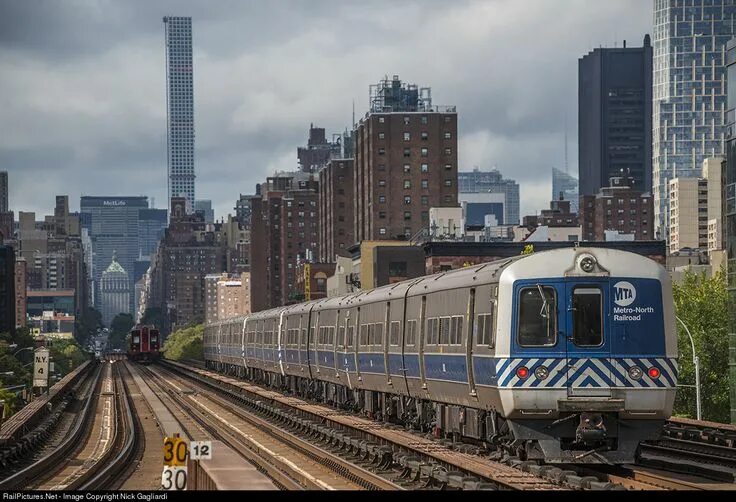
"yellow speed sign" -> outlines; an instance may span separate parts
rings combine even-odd
[[[176,437],[165,437],[163,446],[164,460],[164,465],[169,466],[186,466],[188,449],[186,440]]]

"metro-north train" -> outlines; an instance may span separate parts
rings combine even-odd
[[[140,362],[146,364],[160,359],[160,339],[159,330],[153,326],[139,325],[130,330],[130,339],[127,356],[129,360]]]
[[[458,440],[483,444],[500,455],[506,454],[553,463],[627,463],[635,460],[640,441],[658,439],[664,422],[672,413],[678,372],[674,305],[670,277],[661,264],[637,254],[611,249],[579,247],[540,252],[431,275],[351,294],[268,310],[207,325],[204,337],[205,363],[214,370],[254,380],[288,392],[418,430]]]

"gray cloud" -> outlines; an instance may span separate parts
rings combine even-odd
[[[461,169],[496,167],[521,183],[523,214],[545,207],[551,195],[551,167],[563,165],[565,116],[568,124],[570,171],[577,167],[577,60],[591,49],[626,39],[636,46],[651,29],[651,2],[581,0],[393,1],[248,1],[92,0],[50,1],[0,0],[0,168],[10,171],[12,208],[45,214],[51,211],[55,194],[69,193],[74,208],[80,194],[150,194],[161,208],[166,197],[164,14],[193,16],[197,197],[212,199],[219,217],[231,212],[238,193],[252,193],[256,184],[274,171],[295,168],[297,147],[305,142],[310,121],[335,133],[350,125],[353,99],[358,118],[367,110],[368,86],[387,74],[431,88],[435,104],[456,104],[459,114]]]

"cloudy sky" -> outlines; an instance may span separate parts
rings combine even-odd
[[[193,17],[196,198],[213,200],[217,217],[232,213],[235,200],[275,171],[296,168],[296,147],[305,143],[310,121],[335,133],[350,126],[353,100],[358,118],[367,111],[369,85],[394,74],[420,86],[431,86],[434,104],[457,105],[459,117],[459,160],[461,170],[494,167],[521,184],[522,214],[532,213],[548,204],[551,194],[551,166],[563,167],[565,124],[567,120],[569,171],[577,173],[577,59],[595,47],[620,45],[641,46],[644,34],[652,31],[652,3],[648,0],[339,0],[252,0],[0,0],[0,170],[10,171],[10,209],[52,213],[55,194],[69,194],[72,210],[79,209],[79,195],[147,195],[155,198],[156,207],[166,207],[166,142],[164,14]]]

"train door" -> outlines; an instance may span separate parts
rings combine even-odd
[[[386,381],[388,386],[392,386],[392,383],[389,360],[389,346],[391,338],[391,303],[389,300],[386,304],[383,333],[385,333],[382,344]]]
[[[285,376],[284,364],[285,356],[285,344],[287,343],[286,332],[286,325],[285,312],[283,309],[279,316],[279,321],[277,327],[277,331],[276,348],[278,360],[278,367],[282,376]]]
[[[361,343],[363,343],[361,335],[361,327],[360,323],[361,315],[361,309],[359,306],[357,309],[357,315],[355,316],[354,335],[354,356],[356,372],[358,379],[358,381],[362,381],[362,378],[360,368],[360,357]]]
[[[606,332],[606,321],[609,316],[609,294],[607,281],[593,281],[577,282],[565,282],[565,296],[567,308],[559,310],[566,312],[565,321],[567,365],[567,386],[568,396],[594,396],[607,397],[611,395],[612,378],[611,359],[611,341]]]
[[[149,336],[149,331],[148,327],[143,327],[141,331],[141,352],[145,354],[149,353],[150,349]]]
[[[466,363],[468,375],[468,380],[469,392],[472,397],[477,395],[475,384],[473,361],[473,345],[475,341],[474,333],[475,319],[476,288],[471,288],[469,292],[469,297],[467,311],[466,326],[467,334],[464,341],[466,345]]]
[[[248,315],[243,320],[243,329],[241,330],[240,347],[240,356],[243,360],[243,368],[248,369],[248,359],[246,355],[245,348],[248,341]]]
[[[426,369],[424,357],[424,353],[426,342],[426,307],[427,297],[425,295],[421,297],[421,305],[419,325],[419,366],[422,385],[422,389],[427,389],[426,374]]]

